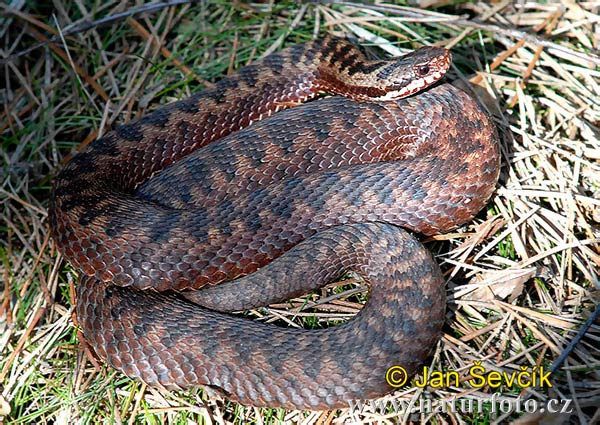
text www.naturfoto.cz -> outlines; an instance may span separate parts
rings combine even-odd
[[[423,413],[427,414],[448,412],[455,413],[480,413],[487,412],[492,416],[510,413],[531,413],[535,412],[564,413],[572,413],[572,399],[550,399],[543,401],[531,398],[527,399],[521,396],[513,397],[502,396],[497,392],[490,396],[484,397],[464,397],[435,400],[425,397],[421,397],[417,400],[406,400],[389,398],[377,400],[353,400],[348,403],[352,414],[360,414],[364,412],[388,413]]]

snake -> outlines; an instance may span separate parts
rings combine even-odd
[[[370,60],[360,47],[345,39],[329,35],[279,50],[244,67],[200,92],[160,107],[138,119],[115,127],[74,155],[55,177],[49,208],[51,234],[59,251],[82,276],[76,286],[76,317],[83,336],[96,355],[113,368],[165,391],[200,387],[242,405],[316,411],[348,407],[350,401],[382,397],[397,388],[389,374],[395,366],[411,377],[432,353],[441,336],[446,314],[445,279],[431,254],[417,238],[449,231],[473,219],[492,195],[499,175],[498,133],[489,114],[468,94],[442,80],[452,63],[451,53],[443,47],[425,46],[403,56]],[[362,277],[369,291],[365,305],[353,318],[339,325],[313,329],[278,326],[234,313],[292,299],[352,274]]]

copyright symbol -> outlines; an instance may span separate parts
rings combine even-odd
[[[407,372],[403,367],[399,366],[393,366],[388,368],[386,372],[386,376],[385,377],[386,381],[391,387],[396,388],[402,387],[406,382],[408,378]]]

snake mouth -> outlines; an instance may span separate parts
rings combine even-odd
[[[410,96],[419,92],[426,88],[431,86],[443,78],[446,74],[446,70],[441,71],[437,71],[430,74],[425,77],[412,80],[405,85],[396,85],[388,87],[388,91],[385,95],[375,98],[374,101],[387,101],[396,100]]]

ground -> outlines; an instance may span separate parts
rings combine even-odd
[[[597,307],[600,264],[600,139],[599,4],[592,2],[473,2],[420,0],[406,6],[311,3],[172,2],[173,6],[144,8],[148,13],[136,13],[135,5],[124,2],[28,2],[13,0],[0,5],[1,110],[0,267],[2,298],[0,309],[0,421],[7,423],[136,423],[262,423],[289,422],[316,423],[429,421],[435,423],[476,423],[553,420],[587,424],[600,420],[600,327],[597,320],[570,353],[568,345]],[[312,413],[242,407],[200,390],[173,392],[154,390],[98,363],[81,342],[74,324],[72,287],[77,281],[77,272],[62,259],[49,236],[46,210],[53,177],[71,155],[117,124],[203,88],[240,67],[277,49],[327,33],[350,37],[374,57],[396,56],[419,46],[432,44],[453,49],[454,65],[448,79],[480,99],[494,119],[501,135],[502,170],[497,189],[486,209],[474,221],[450,233],[423,240],[435,256],[447,279],[448,309],[445,333],[428,365],[434,370],[458,370],[462,383],[441,389],[404,386],[381,402],[333,412]],[[366,299],[359,282],[348,282],[288,303],[250,312],[256,318],[289,326],[318,327],[349,318]],[[473,388],[466,383],[468,370],[478,361],[488,371],[511,373],[534,367],[550,370],[561,354],[570,354],[551,377],[552,388]],[[504,413],[494,393],[538,401],[545,413]],[[411,413],[409,407],[425,402],[439,408],[450,399],[484,400],[476,413],[461,405],[455,411]],[[545,414],[553,400],[569,400],[568,412],[559,417]]]

